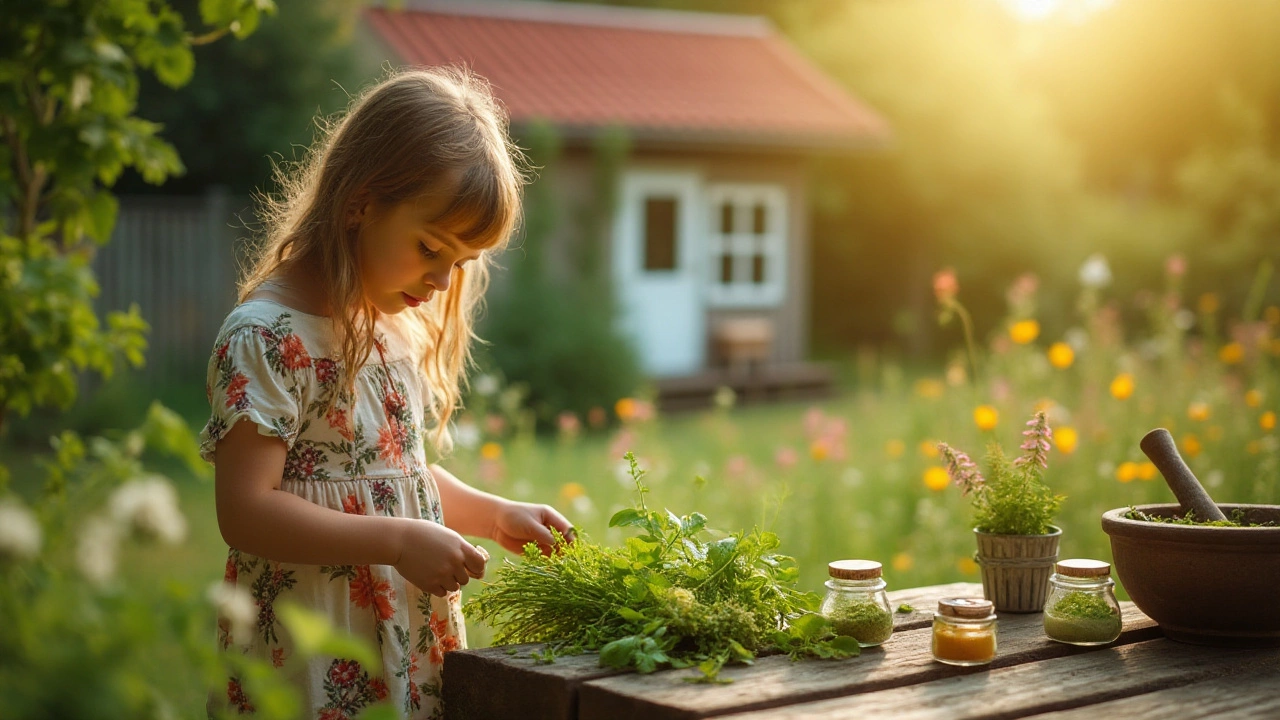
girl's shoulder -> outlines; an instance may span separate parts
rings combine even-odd
[[[329,318],[304,313],[269,299],[250,299],[238,305],[229,312],[220,327],[215,345],[220,346],[237,333],[250,332],[277,342],[293,335],[318,352],[328,352],[332,330]]]

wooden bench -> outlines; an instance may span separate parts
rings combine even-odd
[[[1123,633],[1115,643],[1099,648],[1080,648],[1050,641],[1043,635],[1041,614],[1001,614],[999,622],[997,659],[987,667],[959,668],[934,662],[930,653],[932,612],[940,596],[981,596],[981,585],[961,583],[890,592],[893,607],[908,602],[915,611],[895,616],[895,634],[884,645],[847,660],[791,660],[783,655],[759,658],[753,666],[727,666],[721,675],[735,682],[722,685],[684,683],[696,670],[668,670],[646,675],[600,668],[595,654],[563,657],[544,665],[531,657],[541,646],[497,647],[448,653],[443,669],[446,719],[517,718],[524,720],[656,720],[717,717],[737,720],[911,718],[947,720],[1034,717],[1044,720],[1152,719],[1225,717],[1262,720],[1280,718],[1280,649],[1232,650],[1180,644],[1164,638],[1156,624],[1130,603],[1123,603]]]

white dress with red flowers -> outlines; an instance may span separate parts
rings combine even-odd
[[[281,437],[289,449],[280,488],[322,506],[346,513],[406,517],[443,522],[438,490],[428,467],[422,438],[429,394],[418,369],[420,353],[395,317],[379,321],[379,346],[358,374],[354,396],[341,388],[341,369],[329,319],[300,313],[270,300],[252,300],[234,308],[223,324],[208,368],[207,389],[213,414],[201,435],[201,454],[212,463],[216,442],[242,418],[256,423],[260,434]],[[273,667],[302,691],[305,718],[332,720],[353,717],[370,704],[387,700],[409,718],[441,717],[440,671],[444,653],[466,645],[458,592],[443,599],[421,592],[389,566],[319,566],[278,562],[229,550],[225,580],[251,593],[257,607],[256,625],[248,636],[234,635],[226,618],[219,619],[218,638],[222,649],[234,648]],[[336,627],[366,640],[381,653],[382,669],[376,675],[349,657],[294,658],[294,646],[275,614],[277,603],[287,601],[323,614]],[[252,713],[256,699],[235,675],[210,699],[210,707]]]

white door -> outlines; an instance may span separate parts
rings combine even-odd
[[[697,372],[704,366],[705,320],[699,264],[702,256],[700,182],[696,173],[676,171],[626,171],[621,178],[619,209],[614,230],[613,270],[625,329],[637,347],[644,372],[652,376],[670,376]]]

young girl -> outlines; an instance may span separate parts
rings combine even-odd
[[[292,177],[281,177],[286,191],[268,209],[266,241],[240,287],[240,301],[220,330],[206,380],[213,415],[202,433],[202,454],[216,466],[217,521],[230,550],[224,579],[252,593],[257,621],[246,635],[220,619],[219,643],[270,663],[303,692],[306,719],[351,718],[367,705],[386,699],[410,718],[439,717],[442,654],[466,645],[458,588],[483,573],[487,556],[462,535],[485,537],[516,553],[531,540],[550,552],[552,527],[567,535],[571,525],[551,507],[514,502],[473,489],[425,458],[425,436],[441,456],[451,448],[448,427],[469,357],[474,312],[484,288],[491,254],[504,246],[518,221],[521,176],[502,113],[482,81],[458,69],[439,68],[398,73],[360,96]],[[336,627],[368,640],[382,655],[380,673],[341,656],[300,660],[274,609],[285,601],[325,614]],[[210,711],[253,712],[255,699],[235,676],[210,701]]]

